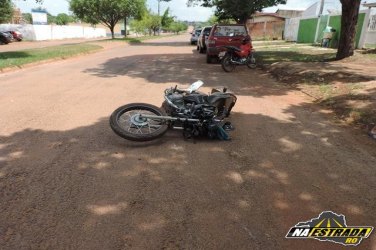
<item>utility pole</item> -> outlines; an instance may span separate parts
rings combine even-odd
[[[324,9],[325,0],[321,0],[319,13],[318,16],[318,20],[316,30],[314,42],[315,43],[317,42],[319,33],[319,29],[321,21],[321,19]]]
[[[319,13],[320,18],[323,13],[325,0],[321,0],[320,10]]]
[[[158,14],[159,22],[158,35],[160,35],[160,34],[161,26],[160,28],[161,24],[160,11],[160,4],[161,0],[158,0]]]

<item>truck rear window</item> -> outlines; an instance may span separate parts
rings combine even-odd
[[[214,36],[246,36],[247,34],[247,32],[244,26],[217,26],[215,31],[214,32]]]

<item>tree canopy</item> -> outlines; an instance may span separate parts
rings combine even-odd
[[[145,0],[103,0],[99,1],[95,0],[70,0],[70,8],[77,17],[82,20],[90,23],[95,24],[100,22],[109,28],[111,32],[113,39],[114,37],[114,28],[117,23],[121,20],[123,20],[128,17],[137,16],[145,9]]]
[[[169,9],[166,10],[161,18],[156,14],[155,14],[150,10],[144,12],[142,16],[139,20],[133,20],[131,23],[131,27],[136,33],[143,34],[156,35],[156,32],[162,27],[163,30],[178,33],[182,31],[187,30],[188,26],[184,23],[179,21],[175,21],[175,17],[169,15]]]
[[[245,23],[255,12],[262,11],[262,9],[280,4],[285,4],[287,0],[188,0],[188,4],[192,5],[193,4],[200,4],[205,7],[214,7],[216,8],[215,12],[215,16],[217,16],[219,21],[228,19],[232,19],[239,23]]]
[[[13,15],[13,5],[11,1],[12,0],[0,0],[0,23],[2,23],[9,22],[11,19]]]
[[[58,14],[55,18],[55,23],[58,25],[66,25],[70,23],[75,21],[74,18],[64,13],[62,13]]]
[[[170,16],[170,8],[167,8],[164,13],[161,17],[161,24],[162,28],[166,28],[170,26],[170,24],[174,22],[174,17],[172,16]]]

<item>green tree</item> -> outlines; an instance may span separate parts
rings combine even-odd
[[[2,23],[9,22],[11,19],[13,15],[13,5],[11,1],[12,0],[0,0],[0,23]]]
[[[279,4],[285,4],[287,0],[188,0],[189,5],[201,3],[202,6],[207,7],[216,7],[215,14],[218,18],[218,21],[229,19],[235,20],[238,23],[244,24],[255,12],[260,11],[265,8],[273,6]]]
[[[188,28],[187,24],[183,22],[178,21],[174,21],[170,26],[170,30],[173,32],[177,34],[179,34],[179,32],[186,31]]]
[[[138,35],[138,34],[142,34],[144,35],[146,34],[145,31],[147,28],[145,24],[144,20],[140,20],[134,19],[136,20],[132,20],[130,24],[131,29]]]
[[[111,32],[113,39],[114,37],[114,29],[116,24],[121,20],[125,20],[126,17],[136,16],[145,5],[145,0],[100,0],[102,1],[94,0],[70,0],[70,8],[77,17],[84,21],[94,24],[99,22],[103,24],[109,28]]]
[[[68,15],[64,13],[61,13],[57,15],[55,19],[55,23],[58,25],[65,25],[69,24],[69,23],[74,21],[73,18]]]
[[[226,19],[219,21],[217,16],[213,15],[208,19],[207,24],[211,26],[215,24],[218,24],[219,22],[223,24],[232,24],[237,23],[232,19]]]
[[[144,20],[146,28],[149,30],[149,34],[150,36],[152,32],[155,37],[157,30],[158,32],[161,23],[161,19],[158,15],[154,14],[150,14],[146,16]]]
[[[52,15],[49,13],[47,13],[47,22],[48,24],[52,24],[56,22],[56,17]]]
[[[28,24],[32,24],[32,17],[31,13],[24,13],[22,14],[24,21]]]
[[[160,2],[169,2],[172,0],[157,0],[158,2],[158,17],[160,17]],[[162,26],[161,22],[161,18],[160,21],[159,28],[158,29]]]
[[[161,24],[162,28],[167,29],[170,25],[170,24],[174,22],[174,17],[172,16],[170,16],[170,8],[167,8],[161,18]]]

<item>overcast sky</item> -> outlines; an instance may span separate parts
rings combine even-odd
[[[161,8],[163,12],[168,6],[172,10],[172,14],[180,20],[199,21],[205,21],[213,14],[213,10],[209,8],[199,7],[187,7],[186,2],[188,0],[173,0],[170,2],[161,2]],[[69,13],[69,5],[67,0],[44,0],[42,6],[48,10],[51,14],[56,15],[59,13]],[[319,0],[288,0],[286,5],[281,5],[280,7],[284,8],[301,9],[305,9]],[[24,12],[30,12],[31,9],[42,5],[35,3],[35,0],[14,0],[13,2]],[[334,9],[340,9],[340,5],[339,0],[325,0],[327,8]],[[153,11],[157,12],[157,0],[147,0],[147,4]],[[264,12],[275,12],[278,8],[277,6],[265,9]]]

